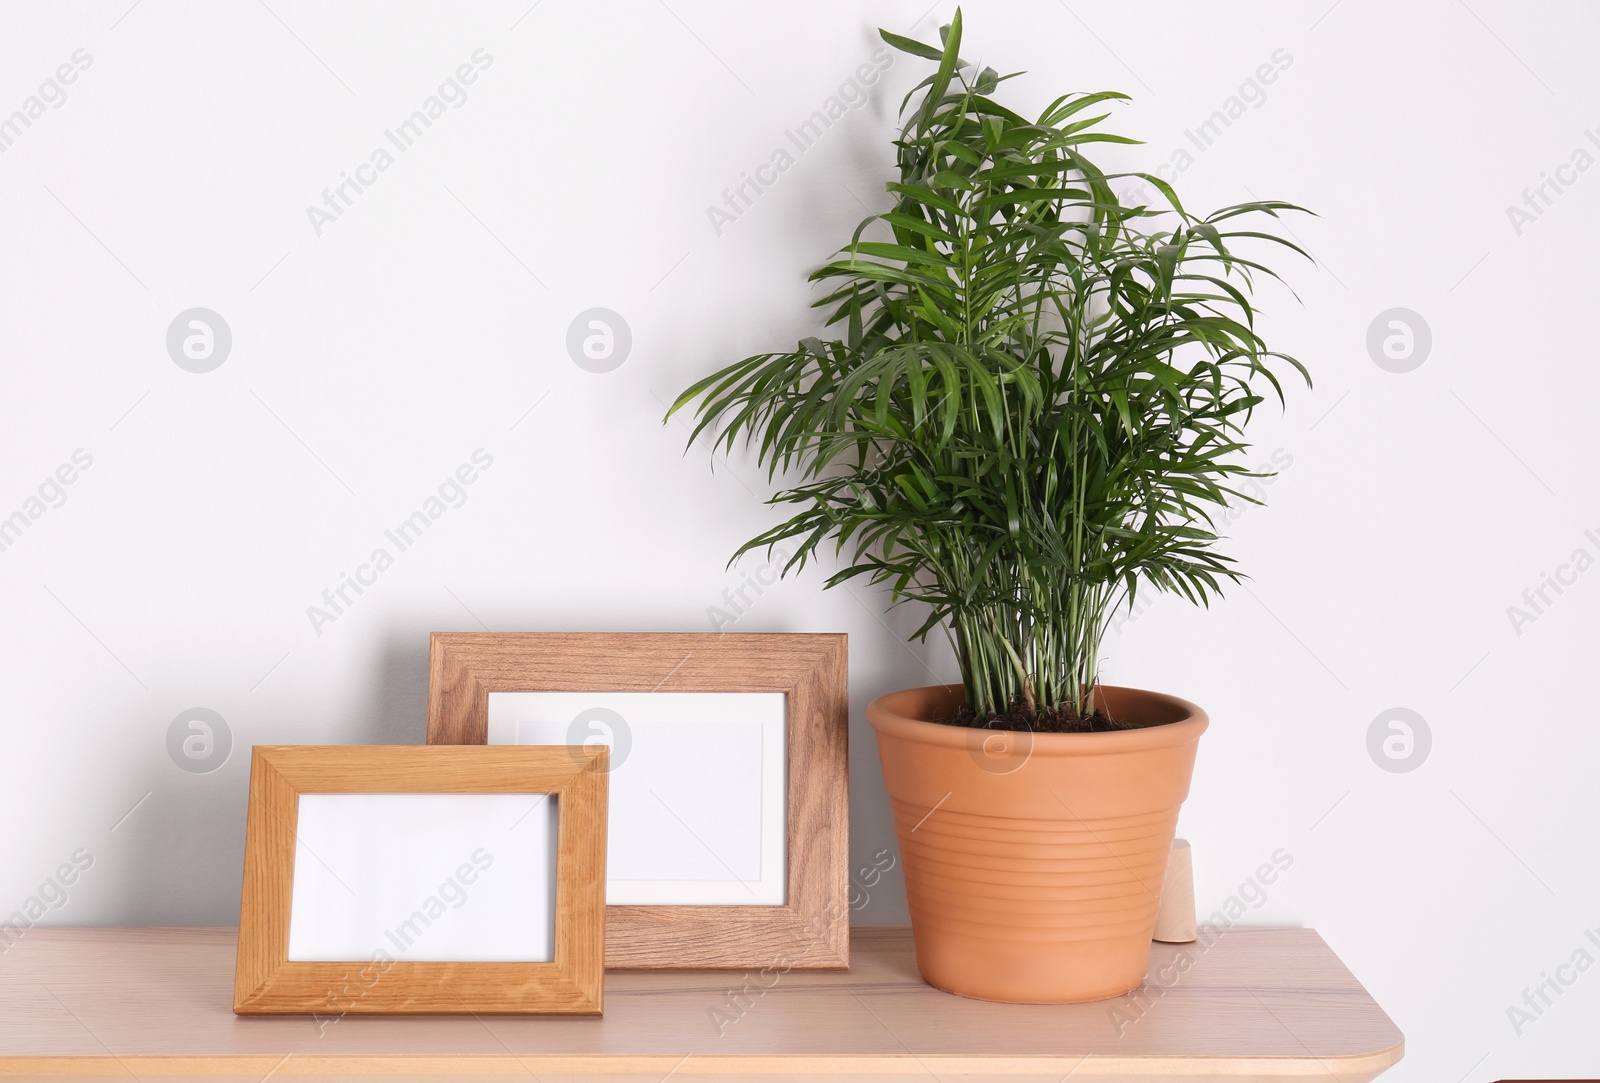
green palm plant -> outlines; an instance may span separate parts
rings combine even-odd
[[[1095,107],[1127,96],[1108,92],[1063,96],[1031,122],[992,96],[1004,77],[959,60],[962,26],[959,10],[937,48],[882,31],[889,45],[939,65],[903,103],[893,209],[865,220],[840,255],[811,276],[829,288],[818,302],[838,337],[804,339],[793,350],[748,357],[688,387],[668,413],[691,408],[698,419],[690,443],[709,428],[722,448],[750,444],[771,478],[790,473],[798,481],[771,498],[794,515],[746,543],[736,555],[795,539],[786,574],[830,542],[844,563],[828,586],[861,577],[888,587],[895,602],[924,602],[927,616],[912,638],[945,628],[961,664],[967,706],[978,721],[1095,729],[1093,692],[1107,619],[1144,584],[1203,603],[1240,572],[1216,548],[1213,515],[1233,500],[1253,500],[1232,486],[1247,470],[1243,426],[1267,392],[1284,401],[1275,366],[1310,378],[1298,360],[1270,350],[1254,327],[1253,276],[1273,271],[1233,250],[1239,241],[1298,247],[1245,221],[1300,208],[1259,200],[1195,218],[1160,177],[1100,170],[1083,152],[1088,143],[1136,141],[1099,130]],[[1127,177],[1159,194],[1159,206],[1125,204],[1112,185]]]

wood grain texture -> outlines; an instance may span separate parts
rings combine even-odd
[[[310,1013],[336,1018],[348,1013],[600,1013],[603,1003],[605,833],[609,750],[603,748],[329,747],[257,747],[253,748],[241,916],[234,988],[234,1011],[239,1014]],[[306,793],[443,794],[544,793],[558,797],[554,959],[540,963],[414,962],[292,962],[287,959],[299,797]]]
[[[486,739],[489,692],[779,692],[787,696],[787,903],[783,906],[608,906],[606,965],[615,968],[841,968],[849,966],[847,639],[841,634],[544,633],[435,633],[431,638],[428,744],[482,744]]]
[[[906,930],[857,929],[850,972],[796,971],[776,975],[627,970],[609,974],[605,1017],[346,1017],[328,1026],[303,1017],[235,1018],[228,1009],[235,938],[232,930],[33,929],[0,958],[0,1076],[195,1076],[243,1080],[371,1075],[396,1077],[513,1076],[550,1083],[568,1079],[684,1080],[931,1078],[1088,1083],[1200,1078],[1216,1081],[1317,1080],[1347,1083],[1369,1080],[1402,1057],[1402,1034],[1313,930],[1204,928],[1196,945],[1153,947],[1150,988],[1116,1000],[1084,1005],[1026,1006],[981,1003],[941,993],[920,982]]]

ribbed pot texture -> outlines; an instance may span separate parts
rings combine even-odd
[[[1158,693],[1104,685],[1098,692],[1101,704],[1112,716],[1149,727],[1101,733],[1031,734],[951,727],[926,720],[953,716],[964,698],[960,686],[931,686],[886,695],[868,705],[896,822],[919,969],[929,985],[978,999],[1022,1003],[1070,1003],[1117,997],[1144,982],[1159,899],[1180,806],[1188,794],[1197,743],[1209,720],[1195,704]]]

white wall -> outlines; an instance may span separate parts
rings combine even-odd
[[[906,57],[719,236],[705,211],[871,58],[879,24],[929,38],[950,4],[834,2],[763,6],[698,0],[427,6],[119,1],[95,6],[7,5],[0,20],[0,116],[18,108],[80,48],[89,66],[0,156],[1,517],[80,451],[93,462],[0,558],[1,908],[19,906],[80,854],[52,923],[230,923],[236,916],[249,743],[417,742],[424,732],[426,635],[431,629],[711,629],[708,610],[762,562],[724,570],[734,545],[775,520],[757,501],[770,488],[746,461],[716,470],[661,418],[664,400],[712,367],[813,330],[804,277],[882,197],[895,104],[923,68]],[[1583,321],[1594,296],[1600,169],[1579,173],[1537,220],[1515,227],[1505,209],[1588,142],[1599,119],[1591,53],[1600,15],[1579,2],[1109,3],[971,2],[968,56],[1028,75],[1009,90],[1030,111],[1063,90],[1123,89],[1137,96],[1118,124],[1149,142],[1105,157],[1153,169],[1278,52],[1288,67],[1177,179],[1193,207],[1285,197],[1321,213],[1291,226],[1322,264],[1288,270],[1303,305],[1270,291],[1267,331],[1314,367],[1318,385],[1257,427],[1263,462],[1277,448],[1293,462],[1236,525],[1232,547],[1255,579],[1207,612],[1164,598],[1110,637],[1108,678],[1190,696],[1213,714],[1183,830],[1195,843],[1202,906],[1218,907],[1280,846],[1295,859],[1248,920],[1317,926],[1409,1035],[1397,1081],[1596,1074],[1600,974],[1585,973],[1519,1035],[1506,1010],[1581,949],[1600,919],[1593,848],[1599,739],[1580,677],[1592,665],[1600,573],[1582,574],[1531,623],[1514,628],[1506,610],[1578,551],[1600,557],[1591,407],[1600,385]],[[893,840],[862,706],[874,694],[952,674],[944,653],[901,644],[912,619],[811,573],[767,590],[731,625],[741,630],[844,630],[852,635],[854,860],[862,867]],[[318,236],[306,211],[478,49],[493,60],[452,108]],[[306,612],[479,449],[493,461],[465,494],[338,619],[315,630]],[[184,372],[167,354],[168,324],[194,306],[222,315],[233,347],[215,372]],[[631,328],[632,350],[615,372],[585,372],[564,345],[576,313],[613,309]],[[1415,372],[1385,372],[1365,344],[1377,314],[1399,306],[1426,320],[1432,350]],[[1392,706],[1420,713],[1432,750],[1413,772],[1383,771],[1368,753],[1368,725]],[[234,748],[197,761],[168,751],[170,723],[196,706],[220,715]],[[861,917],[876,924],[903,921],[903,896],[891,872]]]

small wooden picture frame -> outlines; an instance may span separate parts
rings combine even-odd
[[[601,1013],[603,1002],[605,830],[608,750],[529,747],[257,747],[253,749],[234,1005],[237,1014],[307,1013],[336,1018],[346,1013]]]
[[[427,742],[431,744],[612,744],[606,965],[615,968],[761,968],[846,968],[849,957],[847,762],[847,642],[844,634],[546,633],[436,633],[432,636]]]

